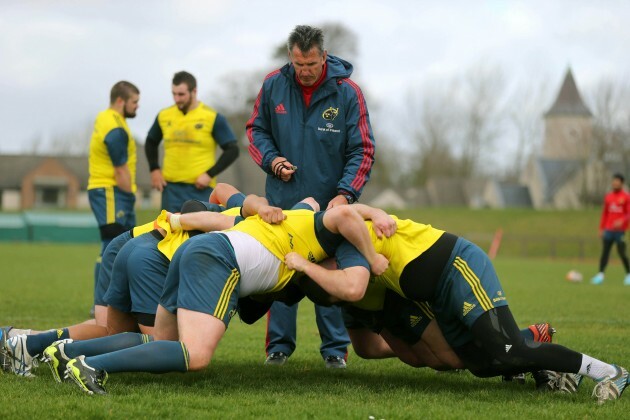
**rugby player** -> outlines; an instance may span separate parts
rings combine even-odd
[[[21,376],[30,376],[34,358],[56,341],[86,340],[129,331],[140,331],[146,335],[137,337],[143,342],[149,340],[148,335],[152,334],[156,309],[170,260],[176,249],[191,236],[201,231],[186,231],[172,232],[164,211],[155,221],[132,229],[120,235],[111,242],[105,252],[95,293],[95,325],[85,323],[76,326],[49,331],[34,335],[19,335],[8,340],[0,350],[10,363],[5,363],[6,370]],[[205,203],[195,200],[189,200],[182,206],[181,213],[188,213],[202,211],[222,211],[227,215],[225,228],[234,225],[235,213],[216,203],[224,202],[228,208],[236,208],[237,215],[245,196],[229,184],[219,184],[211,197],[212,203]],[[56,380],[60,380],[54,359],[51,368]],[[126,336],[123,341],[134,340],[133,336]],[[45,355],[47,361],[51,361],[51,355]]]
[[[389,259],[390,265],[382,275],[374,277],[374,281],[413,301],[430,303],[444,337],[468,369],[474,374],[481,377],[516,374],[525,371],[551,371],[572,374],[577,386],[584,375],[598,382],[592,394],[601,403],[619,398],[628,384],[629,376],[625,368],[606,363],[556,344],[536,343],[522,337],[508,306],[507,299],[490,260],[480,248],[461,237],[413,221],[394,218],[397,224],[396,234],[390,237],[378,237],[371,226],[371,215],[380,210],[359,204],[352,205],[365,220],[375,249]],[[338,269],[331,270],[311,262],[296,252],[288,253],[285,260],[287,267],[303,273],[316,282],[329,294],[344,301],[354,302],[362,299],[370,279],[370,265],[366,261],[361,268],[355,265],[359,254],[343,243],[337,250]],[[347,256],[353,263],[345,261]]]
[[[314,214],[312,210],[297,210],[283,211],[275,208],[269,209],[264,198],[249,196],[242,208],[243,216],[258,213],[226,231],[195,236],[179,248],[173,257],[156,317],[156,322],[165,325],[163,338],[175,337],[180,341],[155,341],[130,348],[92,357],[79,356],[67,362],[66,374],[88,393],[106,393],[103,386],[108,373],[139,371],[159,373],[159,372],[199,370],[207,366],[235,311],[238,297],[281,290],[295,273],[282,263],[285,254],[293,250],[314,261],[321,261],[334,254],[335,249],[345,237],[361,251],[377,275],[387,268],[387,259],[375,253],[362,218],[351,208],[343,206]],[[384,214],[374,216],[374,225],[383,233],[392,235],[394,227],[393,220]],[[188,221],[199,217],[194,214],[175,216],[183,228],[190,228]],[[269,215],[269,220],[282,223],[271,225],[262,220],[263,215]]]

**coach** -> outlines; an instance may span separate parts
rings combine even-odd
[[[358,199],[365,184],[369,178],[374,159],[374,140],[364,97],[359,87],[349,78],[354,67],[346,61],[327,54],[321,29],[300,24],[289,36],[287,44],[290,63],[271,73],[265,78],[247,125],[249,152],[254,161],[266,172],[266,196],[271,204],[287,210],[308,195],[314,197],[323,209],[352,203]],[[269,312],[266,350],[267,354],[266,364],[283,365],[295,349],[297,305],[288,306],[276,301]],[[344,368],[349,340],[339,308],[316,307],[316,319],[322,341],[320,350],[327,367]]]

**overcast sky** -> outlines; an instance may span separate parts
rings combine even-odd
[[[355,32],[359,40],[358,58],[354,64],[357,78],[372,100],[380,103],[378,115],[373,117],[372,124],[385,127],[399,111],[409,89],[450,80],[466,69],[486,62],[501,68],[510,83],[526,83],[529,79],[548,78],[554,96],[568,66],[572,67],[579,86],[585,91],[604,77],[622,80],[630,73],[630,1],[472,1],[362,0],[305,2],[185,0],[88,1],[0,0],[0,83],[2,88],[0,153],[17,153],[29,150],[29,143],[34,139],[82,129],[91,124],[97,112],[108,106],[108,92],[113,83],[124,78],[137,84],[141,91],[141,105],[137,118],[130,121],[131,131],[145,135],[159,110],[171,104],[170,81],[174,72],[185,69],[197,76],[201,95],[213,91],[222,76],[231,72],[274,68],[270,58],[274,47],[284,40],[294,25],[339,22]],[[209,100],[209,104],[221,110],[221,104]]]

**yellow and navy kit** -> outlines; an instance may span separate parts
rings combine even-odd
[[[401,289],[399,280],[403,271],[407,265],[434,245],[445,232],[434,228],[430,225],[420,224],[407,219],[403,220],[399,219],[395,216],[391,216],[396,221],[397,227],[396,233],[390,237],[378,238],[375,232],[371,221],[365,221],[376,252],[385,256],[389,261],[389,266],[383,274],[371,280],[397,292],[402,296],[406,296]],[[338,248],[336,256],[340,269],[350,266],[348,260],[351,256],[355,259],[358,251],[346,242]],[[369,268],[366,261],[365,266]]]
[[[342,313],[346,329],[368,329],[378,334],[385,328],[395,336],[411,345],[417,343],[421,338],[426,328],[435,317],[430,306],[427,302],[415,302],[407,299],[392,290],[387,289],[381,284],[372,281],[368,285],[364,298],[360,301],[342,306]]]
[[[147,143],[156,143],[155,148],[160,140],[164,139],[164,152],[163,175],[166,182],[194,184],[197,177],[208,170],[216,163],[215,152],[217,145],[223,146],[235,140],[235,136],[227,123],[226,119],[209,106],[199,102],[198,106],[185,114],[175,105],[161,110],[149,132]],[[155,169],[157,162],[150,162],[151,170]],[[213,179],[210,186],[214,187],[217,181]]]
[[[328,231],[323,224],[323,218],[324,212],[315,213],[310,210],[284,210],[287,217],[281,224],[269,224],[265,222],[257,215],[249,217],[229,230],[233,230],[246,233],[253,237],[262,244],[282,262],[288,253],[295,252],[312,262],[320,262],[334,254],[335,248],[343,238]],[[281,264],[278,283],[270,292],[280,290],[289,282],[295,271],[289,269],[285,264]]]
[[[108,109],[99,113],[96,119],[90,143],[89,156],[89,171],[88,190],[116,186],[115,167],[127,164],[131,175],[132,191],[136,192],[136,146],[135,142],[124,117],[113,109]]]
[[[166,211],[164,209],[154,223],[166,231],[166,235],[164,237],[158,244],[158,250],[170,261],[177,250],[182,244],[190,238],[190,232],[185,230],[172,231],[166,217]],[[240,207],[235,207],[221,212],[221,214],[229,216],[237,216],[240,212]],[[234,223],[238,223],[237,219]]]

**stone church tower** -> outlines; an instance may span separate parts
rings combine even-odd
[[[544,116],[545,120],[545,134],[542,154],[542,158],[558,160],[586,160],[592,155],[593,149],[592,122],[592,114],[583,101],[576,85],[571,69],[568,69],[562,86],[554,103]]]

